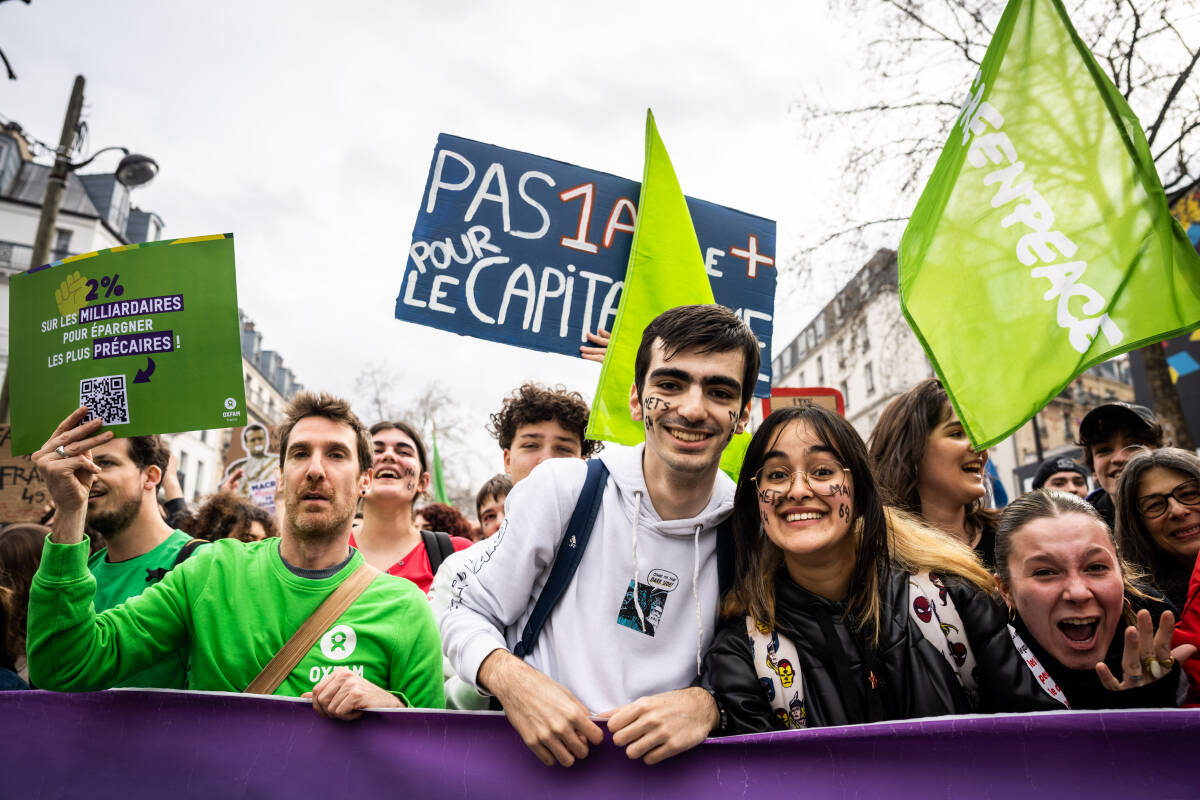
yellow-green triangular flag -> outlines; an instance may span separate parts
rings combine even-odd
[[[649,109],[646,122],[645,164],[633,239],[618,310],[586,431],[588,437],[632,446],[644,440],[643,426],[631,418],[628,393],[634,380],[634,363],[644,328],[661,313],[676,306],[715,303],[686,201]],[[734,437],[723,455],[720,467],[736,481],[750,436],[745,433]]]

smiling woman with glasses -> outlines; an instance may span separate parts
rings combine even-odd
[[[762,423],[748,447],[734,501],[733,528],[737,561],[734,585],[722,606],[724,621],[705,659],[702,685],[712,693],[720,711],[719,735],[975,712],[1026,711],[1062,707],[1042,690],[1009,641],[1003,614],[989,595],[995,584],[967,546],[899,512],[885,510],[863,441],[843,417],[816,406],[777,410]]]
[[[1173,448],[1143,451],[1129,461],[1122,472],[1117,489],[1116,535],[1122,556],[1133,565],[1148,573],[1154,582],[1177,608],[1184,607],[1189,579],[1200,548],[1200,459],[1186,451]]]

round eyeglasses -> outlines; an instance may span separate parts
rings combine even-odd
[[[814,493],[823,496],[831,496],[838,493],[845,484],[845,474],[848,470],[839,463],[831,460],[811,464],[808,470],[791,470],[784,466],[764,466],[756,472],[753,479],[760,491],[778,492],[781,496],[790,491],[797,477],[803,478]]]
[[[1140,497],[1136,500],[1136,507],[1143,517],[1150,519],[1160,517],[1168,511],[1170,497],[1174,499],[1184,506],[1193,506],[1200,505],[1200,482],[1193,479],[1176,486],[1172,492],[1165,494],[1153,494]]]

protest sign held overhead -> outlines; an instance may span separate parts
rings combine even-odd
[[[905,315],[925,349],[975,447],[992,446],[1020,426],[1084,370],[1121,353],[1200,326],[1200,258],[1169,213],[1159,177],[1138,120],[1076,34],[1060,0],[1010,0],[953,130],[907,227],[899,251],[900,289]]]
[[[64,417],[84,404],[119,436],[234,427],[246,422],[232,234],[133,245],[81,255],[12,277],[10,287],[10,323],[12,444],[14,453],[30,453],[40,447]]]
[[[438,139],[394,311],[399,319],[478,338],[577,357],[586,332],[613,328],[638,213],[639,184],[613,175],[441,133]],[[715,300],[741,314],[769,355],[776,281],[775,222],[696,199],[686,200]],[[770,358],[765,358],[755,394],[765,396],[770,386]]]

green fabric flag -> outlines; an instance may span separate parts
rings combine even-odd
[[[1123,352],[1200,327],[1200,259],[1171,215],[1139,121],[1077,35],[1060,0],[1011,0],[1002,16],[970,93],[904,234],[899,250],[900,292],[905,316],[927,353],[975,447],[993,446],[1022,425],[1084,370]]]
[[[432,460],[433,472],[432,477],[433,493],[435,501],[442,504],[451,505],[445,484],[442,462],[439,453],[436,436],[436,427],[434,427],[432,437]]]
[[[628,395],[634,380],[635,359],[644,328],[661,313],[676,306],[715,303],[687,203],[656,127],[651,110],[646,111],[645,165],[631,249],[618,309],[590,415],[586,437],[634,446],[644,440],[643,426],[631,418]],[[736,481],[750,436],[745,433],[734,437],[722,457],[721,468]]]

